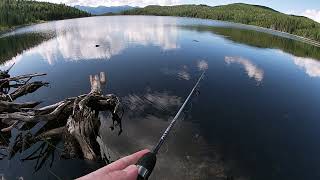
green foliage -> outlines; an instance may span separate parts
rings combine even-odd
[[[44,41],[49,39],[53,37],[47,35],[36,33],[31,33],[29,34],[24,34],[0,38],[0,64],[2,64],[19,54],[23,52],[24,50],[29,49],[38,45]]]
[[[225,38],[235,42],[244,44],[255,47],[262,48],[267,48],[280,49],[285,52],[292,54],[299,57],[307,57],[320,60],[320,48],[316,46],[295,40],[280,37],[269,34],[251,30],[241,29],[225,28],[221,27],[203,26],[183,26],[183,28],[194,30],[201,32],[211,32],[215,34],[221,35]]]
[[[0,30],[3,29],[12,27],[22,25],[43,21],[58,20],[70,18],[73,18],[89,16],[90,14],[87,13],[72,7],[67,6],[63,4],[54,4],[45,2],[41,2],[26,0],[0,0]]]
[[[301,36],[315,40],[320,42],[320,24],[312,20],[305,17],[296,16],[283,14],[270,8],[256,5],[251,5],[239,3],[227,5],[212,7],[204,5],[190,5],[168,6],[148,6],[144,8],[139,8],[122,12],[122,14],[127,15],[147,15],[168,16],[172,16],[191,17],[209,19],[226,21],[245,24],[258,26],[268,28]]]

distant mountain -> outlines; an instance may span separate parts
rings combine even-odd
[[[137,7],[127,6],[113,6],[109,7],[103,6],[94,7],[88,6],[84,6],[76,5],[74,7],[80,10],[85,11],[94,15],[100,15],[108,13],[118,13],[123,11],[130,10],[135,8]]]
[[[308,18],[304,17],[289,15],[282,13],[268,7],[263,6],[239,3],[224,5],[212,7],[205,5],[189,5],[167,6],[149,6],[142,8],[138,8],[125,11],[120,13],[124,15],[145,15],[168,16],[172,16],[193,17],[198,18],[218,20],[253,25],[276,30],[308,38],[320,42],[320,24]]]

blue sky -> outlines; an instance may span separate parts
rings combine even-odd
[[[240,2],[245,3],[262,5],[267,6],[279,11],[286,13],[306,16],[320,22],[320,0],[37,0],[40,1],[47,1],[55,3],[64,3],[70,5],[78,5],[97,6],[101,5],[106,6],[118,6],[123,5],[140,6],[144,6],[152,4],[165,5],[190,4],[205,4],[213,6]]]
[[[212,5],[225,4],[240,2],[252,4],[257,4],[267,6],[283,12],[298,11],[303,11],[307,9],[315,9],[320,10],[320,0],[185,0],[186,3],[200,3]]]

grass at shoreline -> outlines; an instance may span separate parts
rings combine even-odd
[[[10,28],[2,26],[0,26],[0,34],[1,34],[9,30]]]

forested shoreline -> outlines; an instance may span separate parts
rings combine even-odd
[[[72,7],[67,6],[63,4],[56,4],[45,2],[41,2],[26,0],[0,0],[0,32],[11,29],[15,27],[44,21],[59,20],[73,18],[83,17],[90,16],[90,14]]]
[[[319,47],[310,44],[306,44],[301,41],[299,41],[287,38],[283,38],[279,36],[275,36],[271,34],[255,31],[244,29],[238,29],[221,27],[207,26],[181,26],[182,28],[190,30],[195,30],[199,32],[210,32],[219,35],[223,36],[223,38],[230,40],[236,43],[240,43],[246,45],[258,48],[262,48],[279,49],[285,52],[293,55],[298,57],[302,57],[316,59],[320,59],[320,54]]]
[[[156,6],[154,5],[143,8],[138,8],[118,13],[118,15],[146,15],[169,16],[191,17],[226,21],[262,27],[289,33],[314,40],[320,42],[320,24],[312,20],[305,17],[284,14],[267,7],[240,3],[212,7],[205,5],[188,5],[166,6]],[[6,31],[16,27],[46,21],[67,19],[90,16],[90,14],[75,8],[62,4],[56,4],[45,2],[41,2],[29,0],[0,0],[0,32]]]
[[[289,15],[279,12],[267,7],[262,6],[245,4],[240,3],[226,5],[213,7],[205,5],[188,5],[166,6],[148,6],[144,8],[139,8],[122,12],[121,15],[146,15],[169,16],[191,17],[198,18],[217,20],[226,21],[262,27],[276,30],[300,36],[314,40],[320,42],[320,24],[308,18],[300,16]]]

